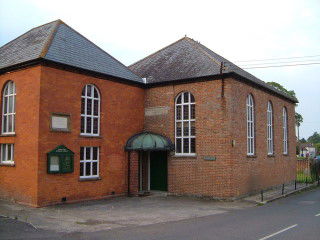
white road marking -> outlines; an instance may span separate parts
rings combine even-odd
[[[320,216],[320,213],[315,215],[316,217]]]
[[[274,233],[259,239],[259,240],[263,240],[268,239],[276,235],[288,230],[297,226],[299,225],[297,224],[290,226],[286,228]]]

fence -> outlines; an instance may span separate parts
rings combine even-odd
[[[313,159],[305,159],[301,160],[297,160],[297,164],[296,169],[297,173],[295,181],[289,184],[282,184],[275,188],[267,190],[261,190],[259,198],[260,201],[263,202],[266,200],[268,200],[279,197],[290,192],[292,192],[296,190],[303,189],[307,186],[311,184],[315,184],[320,185],[320,161],[317,161]]]

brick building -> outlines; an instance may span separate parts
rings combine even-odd
[[[63,202],[102,198],[115,195],[135,194],[157,190],[167,191],[173,194],[207,196],[224,199],[237,197],[280,184],[294,180],[296,161],[295,157],[294,108],[296,100],[273,88],[197,42],[186,37],[137,62],[128,68],[61,21],[58,20],[33,29],[0,48],[0,84],[2,88],[0,183],[0,197],[35,206],[42,206]]]

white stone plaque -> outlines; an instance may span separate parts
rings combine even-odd
[[[164,115],[168,114],[170,108],[166,106],[159,106],[157,107],[151,107],[145,108],[145,116],[155,116]]]
[[[67,131],[68,129],[68,116],[52,116],[51,123],[52,129],[55,130],[63,130]]]

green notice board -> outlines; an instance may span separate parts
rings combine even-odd
[[[48,153],[47,154],[47,171],[49,174],[60,173],[69,173],[73,172],[74,168],[74,153],[69,149],[63,145],[60,145]]]

